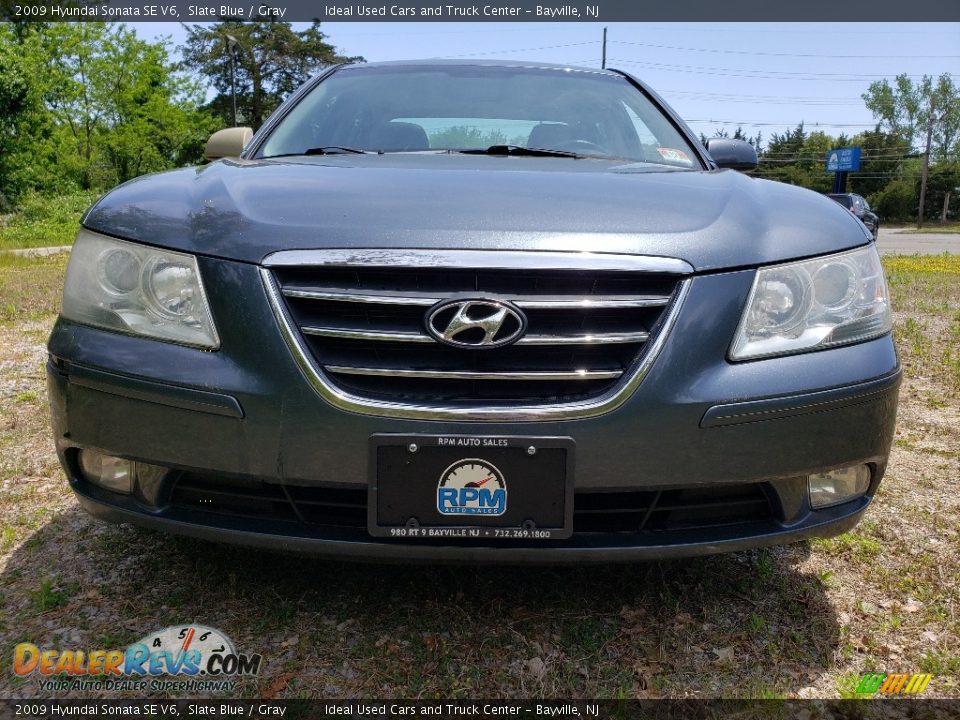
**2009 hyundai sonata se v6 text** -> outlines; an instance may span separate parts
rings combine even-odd
[[[877,252],[865,227],[834,201],[811,191],[751,177],[757,154],[746,143],[718,138],[704,146],[656,93],[620,71],[473,61],[354,65],[331,68],[295,92],[252,137],[245,127],[220,131],[209,140],[207,165],[141,177],[109,192],[87,212],[69,261],[61,315],[49,339],[49,394],[58,455],[82,507],[98,517],[192,536],[288,551],[382,560],[541,562],[623,561],[717,552],[836,534],[852,527],[866,510],[884,474],[893,434],[901,370],[892,339],[888,293]]]

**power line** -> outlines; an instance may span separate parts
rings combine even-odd
[[[794,126],[798,124],[797,121],[757,121],[735,120],[695,119],[687,119],[686,123],[705,123],[721,125],[735,125],[756,127],[779,126]],[[805,129],[809,127],[827,127],[834,128],[857,127],[875,127],[876,123],[821,122],[805,121],[803,124]]]
[[[783,96],[742,96],[712,93],[701,93],[694,91],[675,91],[665,90],[660,93],[665,96],[681,96],[685,99],[706,101],[739,102],[755,104],[797,104],[821,106],[863,106],[863,100],[850,98],[821,98],[806,96],[797,97]]]
[[[875,153],[869,149],[862,151],[861,158],[864,161],[900,161],[906,159],[914,159],[919,156],[913,154],[889,153]],[[808,159],[821,156],[820,151],[801,151],[773,151],[764,153],[764,157],[771,157],[784,158],[792,160],[797,159]]]
[[[775,158],[771,159],[764,156],[760,157],[759,162],[766,164],[793,164],[803,162],[823,162],[825,155],[820,154],[812,157],[786,158],[779,159]],[[903,160],[888,160],[865,158],[861,158],[861,163],[878,163],[895,165],[904,162]]]
[[[465,58],[525,52],[531,52],[544,50],[564,48],[599,44],[599,41],[587,41],[581,42],[546,46],[508,49],[455,55],[450,55],[438,56],[434,59],[446,59]]]
[[[827,82],[861,82],[874,78],[889,78],[890,74],[880,74],[858,75],[851,73],[810,73],[763,70],[748,70],[699,66],[679,65],[632,60],[608,59],[608,64],[618,64],[639,66],[651,69],[673,72],[757,79],[791,80]],[[906,76],[915,79],[923,77],[916,75]],[[952,77],[951,72],[946,74]]]
[[[734,25],[736,34],[751,33],[757,33],[766,35],[773,34],[814,35],[818,36],[827,35],[841,35],[850,38],[850,30],[796,30],[793,25],[783,26],[765,27],[761,29],[752,29],[743,27],[743,23],[714,23],[709,28],[683,27],[681,31],[685,34],[692,33],[709,33],[713,35],[723,31],[723,25]],[[902,30],[903,25],[898,23],[895,30],[863,30],[858,27],[856,31],[857,36],[866,35],[922,35],[926,37],[936,35],[945,35],[956,37],[958,30]],[[645,26],[649,29],[657,24],[652,23]],[[942,26],[947,23],[937,25]]]
[[[654,44],[648,43],[611,40],[611,44],[646,47],[656,49],[676,50],[680,51],[755,56],[805,58],[867,59],[960,59],[960,55],[897,55],[883,54],[879,55],[829,54],[817,54],[785,53],[739,50],[701,48]]]

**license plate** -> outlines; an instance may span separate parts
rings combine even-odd
[[[444,436],[377,434],[371,437],[368,527],[370,534],[378,537],[473,540],[552,540],[568,538],[572,533],[573,501],[573,439],[564,437]]]

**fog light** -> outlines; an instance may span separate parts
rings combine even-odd
[[[869,467],[863,464],[812,475],[808,478],[810,502],[812,508],[817,509],[828,507],[849,501],[863,495],[868,490],[871,474]]]
[[[117,457],[105,455],[92,450],[82,450],[80,454],[80,469],[84,479],[93,484],[113,492],[131,494],[133,474],[131,461]]]

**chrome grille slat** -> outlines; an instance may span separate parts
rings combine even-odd
[[[657,273],[673,275],[693,274],[694,268],[686,261],[676,258],[627,254],[568,251],[488,250],[398,249],[393,248],[377,249],[372,248],[352,249],[338,249],[277,251],[267,256],[263,262],[264,266],[273,268],[294,267],[352,267],[368,268],[372,266],[438,270],[463,268],[504,269],[527,271],[531,269],[587,271],[622,273]],[[584,237],[584,245],[588,244],[594,238]]]
[[[376,341],[385,341],[415,343],[435,343],[434,339],[430,336],[418,333],[397,331],[385,331],[341,328],[302,326],[301,330],[304,334],[313,336]]]
[[[612,410],[625,402],[645,377],[662,346],[689,285],[682,260],[564,252],[380,250],[289,251],[270,257],[260,272],[282,334],[305,376],[329,403],[352,412],[398,418],[476,420],[543,420],[591,416]],[[522,335],[514,342],[495,347],[452,347],[427,330],[433,306],[452,307],[450,300],[509,303],[522,317]]]
[[[293,298],[302,298],[306,299],[371,304],[432,306],[440,302],[440,297],[421,295],[379,293],[375,294],[340,292],[318,289],[283,288],[283,296]]]
[[[670,296],[664,297],[626,297],[622,298],[610,297],[585,298],[579,299],[527,298],[519,298],[512,302],[524,310],[537,309],[622,309],[664,307],[670,303]]]
[[[428,335],[414,332],[378,330],[369,330],[358,328],[345,328],[302,326],[301,331],[307,335],[362,340],[413,343],[436,343],[435,339]],[[634,332],[632,333],[604,333],[569,335],[526,335],[516,343],[520,345],[552,345],[585,344],[592,345],[638,343],[646,342],[650,334],[646,332]]]
[[[592,370],[544,371],[495,371],[487,372],[386,368],[370,368],[326,365],[323,369],[335,374],[360,375],[386,377],[401,377],[431,379],[472,380],[546,381],[577,381],[606,380],[619,378],[623,373],[619,370]]]
[[[670,296],[618,297],[583,297],[519,296],[497,293],[497,299],[509,301],[522,309],[603,309],[661,307],[670,303]],[[295,287],[282,289],[285,297],[336,302],[393,305],[410,305],[432,307],[446,298],[430,294],[407,293],[403,294],[380,291],[372,293],[343,292],[324,288],[304,288]]]
[[[598,345],[641,343],[646,342],[650,334],[646,332],[633,332],[631,333],[604,333],[569,335],[528,335],[520,339],[517,344],[524,345],[565,345],[570,344],[575,345],[579,344]]]

